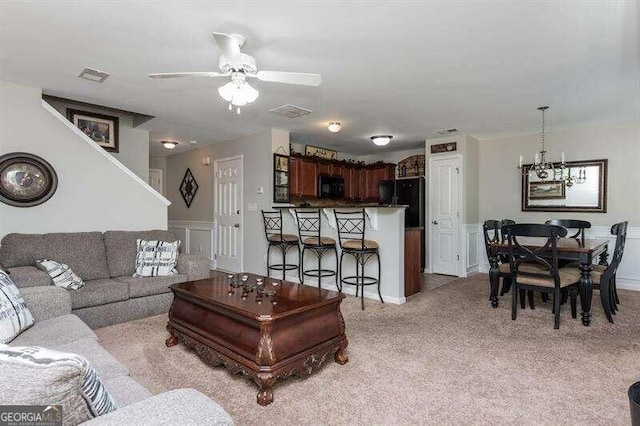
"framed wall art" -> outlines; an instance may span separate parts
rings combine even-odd
[[[190,207],[196,194],[198,189],[198,185],[192,173],[189,168],[187,168],[180,187],[180,192],[188,208]]]
[[[325,159],[337,160],[337,151],[319,147],[309,145],[305,145],[305,155],[309,156],[313,156]]]
[[[111,116],[68,108],[67,113],[68,119],[91,139],[106,150],[110,152],[119,152],[119,119],[115,116]]]
[[[273,191],[273,201],[276,203],[286,203],[290,202],[289,179],[289,156],[278,154],[274,154],[274,178],[273,182],[274,186]]]

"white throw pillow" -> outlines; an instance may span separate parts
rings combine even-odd
[[[180,241],[169,242],[153,240],[149,241],[138,239],[137,242],[136,267],[133,277],[149,277],[174,275],[178,274],[176,267],[180,244]]]
[[[0,405],[29,405],[33,404],[62,405],[63,424],[78,424],[117,409],[117,405],[108,391],[101,382],[95,370],[84,357],[71,353],[60,352],[40,347],[13,347],[4,344],[0,348],[0,368],[3,372],[0,381],[2,389],[0,396]]]
[[[65,289],[76,290],[80,288],[85,284],[83,280],[75,274],[69,266],[63,263],[59,263],[52,260],[44,259],[36,261],[36,266],[48,274],[52,279],[54,285]]]
[[[9,277],[5,272],[0,271],[0,343],[9,343],[23,331],[32,326],[36,322],[26,305],[18,289]]]

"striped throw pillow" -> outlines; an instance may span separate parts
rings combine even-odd
[[[36,322],[26,305],[18,289],[9,277],[5,272],[0,271],[0,343],[9,343],[23,331],[32,326]]]
[[[0,405],[22,405],[37,404],[62,405],[63,424],[79,424],[92,418],[117,410],[117,404],[102,383],[95,370],[84,357],[71,353],[60,352],[36,346],[16,347],[1,345],[0,350],[0,365],[4,374],[0,379],[3,391],[0,397]]]
[[[54,285],[60,287],[72,290],[76,290],[80,288],[85,284],[83,280],[75,274],[69,266],[63,263],[59,263],[52,260],[45,259],[36,261],[36,266],[48,274],[52,279]]]
[[[136,269],[132,277],[149,277],[174,275],[178,274],[176,267],[180,244],[179,240],[172,242],[159,241],[153,240],[149,241],[137,239]]]

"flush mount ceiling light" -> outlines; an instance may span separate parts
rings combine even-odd
[[[340,131],[342,127],[342,126],[340,122],[331,122],[328,126],[328,130],[333,133],[336,133]]]
[[[175,149],[178,144],[178,142],[172,141],[163,141],[161,142],[165,149]]]
[[[229,102],[229,110],[233,110],[234,105],[237,109],[237,113],[240,114],[240,106],[243,106],[253,102],[258,98],[259,92],[246,82],[246,78],[244,72],[233,72],[231,76],[232,81],[218,88],[218,92],[222,98]]]
[[[389,143],[393,137],[394,136],[388,135],[376,135],[370,137],[374,144],[378,146],[384,146],[388,144],[390,144]]]

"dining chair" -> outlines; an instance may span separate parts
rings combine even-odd
[[[562,288],[569,291],[571,299],[571,311],[573,319],[577,317],[577,296],[580,273],[574,268],[558,268],[557,238],[567,236],[567,230],[562,227],[552,225],[532,224],[515,224],[505,228],[507,235],[512,285],[515,289],[512,293],[512,320],[516,320],[517,314],[518,294],[521,289],[543,292],[553,294],[554,329],[559,329],[561,292]],[[546,238],[545,244],[533,249],[520,241],[518,237],[539,237]]]
[[[501,238],[502,242],[506,241],[506,233],[504,232],[504,228],[511,225],[516,224],[516,221],[515,221],[511,219],[502,219],[501,222]]]
[[[624,252],[628,223],[627,221],[614,224],[611,228],[611,234],[616,236],[616,242],[614,252],[611,261],[608,266],[598,265],[593,265],[594,270],[590,273],[594,289],[598,289],[600,293],[601,302],[607,318],[610,323],[614,323],[613,317],[618,309],[619,299],[617,294],[616,281],[616,274]]]
[[[483,232],[486,252],[489,259],[491,256],[491,252],[490,248],[491,244],[502,242],[502,225],[501,221],[495,220],[486,220],[483,224]],[[511,273],[509,269],[509,261],[501,256],[497,259],[500,263],[499,268],[499,275],[503,280],[502,288],[499,295],[502,296],[508,292],[511,286]]]
[[[569,230],[569,229],[576,230],[576,233],[568,237],[569,238],[581,239],[584,243],[585,235],[585,229],[591,228],[591,223],[587,221],[582,220],[566,219],[552,219],[545,222],[546,225],[551,225],[560,226]]]

